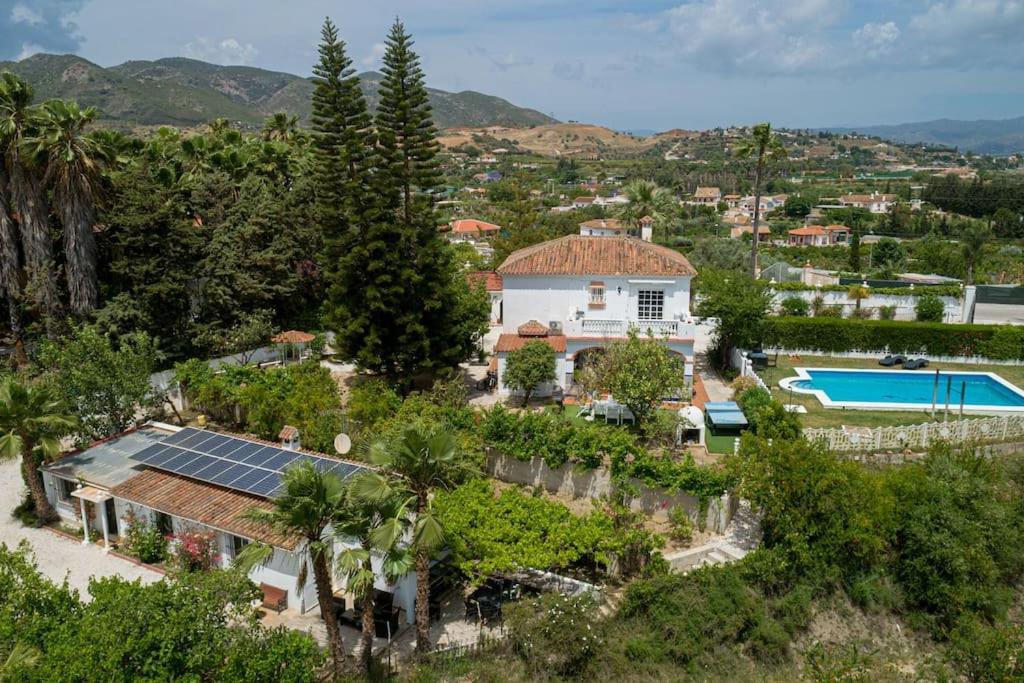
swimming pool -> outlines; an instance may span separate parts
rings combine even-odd
[[[995,374],[988,372],[939,372],[937,393],[935,371],[927,371],[813,368],[793,368],[797,375],[780,381],[780,387],[789,392],[815,395],[824,407],[891,410],[898,409],[931,409],[934,397],[936,407],[943,410],[946,406],[947,386],[949,387],[949,408],[958,411],[963,387],[965,412],[1024,412],[1024,391]]]

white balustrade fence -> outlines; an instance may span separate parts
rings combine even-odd
[[[958,444],[992,442],[1024,438],[1024,415],[1012,415],[911,425],[870,428],[808,428],[803,432],[808,441],[823,440],[831,450],[845,452],[863,452],[885,450],[925,449],[935,441],[945,441]]]

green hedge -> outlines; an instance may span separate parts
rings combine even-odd
[[[953,297],[960,299],[963,295],[963,289],[958,285],[929,285],[912,288],[908,287],[885,287],[869,288],[870,293],[876,295],[921,296],[928,294],[941,297]],[[852,285],[842,285],[838,284],[826,285],[819,287],[806,284],[802,282],[783,282],[771,284],[771,288],[776,291],[783,292],[813,291],[828,292],[847,292]]]
[[[766,319],[763,324],[762,342],[765,346],[793,350],[803,349],[830,352],[847,352],[851,351],[874,352],[922,353],[941,356],[978,356],[1001,360],[1024,359],[1024,327],[1008,325],[977,325],[827,318],[780,317]]]

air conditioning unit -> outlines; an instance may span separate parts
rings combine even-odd
[[[550,331],[555,334],[562,334],[562,325],[561,321],[549,321],[549,327]]]

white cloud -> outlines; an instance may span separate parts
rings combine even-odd
[[[1021,35],[1024,31],[1024,3],[1020,0],[942,0],[930,3],[926,9],[911,18],[909,25],[915,36],[917,49],[910,56],[912,63],[922,66],[949,66],[960,68],[995,65],[1019,65],[1024,63],[1024,52]]]
[[[23,4],[19,3],[14,5],[10,14],[10,20],[14,23],[27,24],[33,26],[38,26],[44,22],[44,18],[39,13]]]
[[[183,53],[185,57],[225,65],[247,65],[253,63],[260,52],[250,43],[241,44],[236,38],[228,38],[218,41],[212,41],[205,37],[198,37],[183,47]]]
[[[900,30],[893,21],[882,23],[868,23],[853,33],[853,42],[871,57],[877,57],[890,52],[900,36]]]
[[[44,51],[42,46],[32,43],[27,42],[22,44],[20,53],[15,57],[15,61],[20,61],[27,58]]]
[[[375,43],[371,48],[370,53],[361,60],[362,65],[369,67],[377,65],[384,56],[386,49],[386,45],[383,43]]]
[[[479,46],[475,46],[468,49],[471,55],[484,58],[490,63],[492,70],[504,72],[514,68],[530,66],[534,63],[532,57],[517,55],[511,52],[506,53],[503,55],[492,55],[486,48]]]
[[[833,48],[824,33],[835,26],[845,11],[847,3],[842,0],[759,0],[752,2],[741,0],[697,0],[666,11],[667,26],[679,50],[685,58],[705,69],[719,72],[738,71],[763,74],[792,74],[818,70],[834,56]]]

